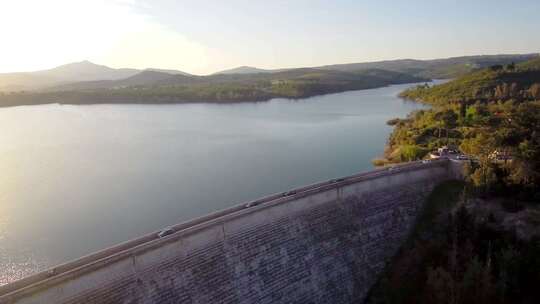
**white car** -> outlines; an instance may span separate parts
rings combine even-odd
[[[162,230],[157,234],[159,238],[162,238],[169,235],[174,233],[174,230],[171,228],[166,228]]]

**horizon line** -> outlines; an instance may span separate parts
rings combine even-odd
[[[521,53],[501,53],[469,55],[464,55],[444,57],[433,57],[420,59],[418,58],[399,58],[384,59],[369,61],[356,61],[340,63],[331,63],[312,66],[280,67],[269,68],[246,64],[223,69],[221,70],[206,74],[198,74],[187,72],[183,70],[175,68],[157,67],[136,68],[132,67],[115,67],[112,65],[101,64],[87,59],[69,62],[64,64],[56,65],[52,67],[38,70],[4,72],[0,72],[0,75],[5,74],[16,74],[35,73],[52,70],[61,67],[74,64],[90,63],[90,64],[118,70],[123,69],[128,69],[141,71],[156,70],[166,70],[175,71],[188,74],[194,76],[208,76],[217,74],[221,72],[246,67],[269,71],[278,70],[288,70],[306,68],[312,68],[314,69],[322,67],[355,64],[378,63],[393,61],[405,61],[409,60],[414,61],[428,61],[450,59],[468,57],[511,56],[528,56],[535,55],[540,56],[540,51],[535,52]]]

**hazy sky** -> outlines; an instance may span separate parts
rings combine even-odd
[[[482,54],[540,52],[540,41],[538,37],[540,0],[465,0],[393,0],[331,0],[271,0],[108,0],[0,0],[0,72],[25,71],[49,68],[69,62],[87,60],[115,67],[154,68],[172,68],[198,74],[205,74],[241,65],[248,65],[266,68],[293,67],[402,58],[415,58],[419,59]]]

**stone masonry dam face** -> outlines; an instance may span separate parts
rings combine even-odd
[[[154,233],[90,255],[7,285],[0,287],[0,303],[131,303],[350,303],[361,303],[388,261],[397,251],[408,235],[425,200],[435,186],[442,181],[458,177],[456,164],[447,159],[428,163],[412,163],[388,169],[382,169],[313,185],[247,203],[172,227],[173,233],[161,238]]]

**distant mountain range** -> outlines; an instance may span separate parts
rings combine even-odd
[[[0,91],[72,90],[104,88],[164,84],[188,83],[205,81],[230,81],[234,79],[223,76],[235,76],[265,74],[273,74],[297,69],[264,69],[247,66],[243,66],[218,72],[208,76],[196,76],[181,71],[149,68],[144,70],[125,68],[117,69],[95,64],[88,61],[67,64],[47,70],[32,72],[8,73],[0,74]],[[407,59],[360,63],[340,64],[322,66],[311,68],[317,70],[349,72],[355,72],[369,70],[383,70],[397,72],[421,78],[452,78],[462,75],[471,71],[498,64],[520,63],[538,56],[538,54],[519,54],[515,55],[499,55],[469,56],[429,60],[419,60]]]
[[[350,72],[362,70],[375,69],[394,71],[421,77],[432,78],[453,78],[467,73],[474,70],[498,64],[508,64],[513,62],[517,63],[526,61],[538,56],[535,52],[534,54],[512,54],[490,55],[466,56],[441,59],[425,60],[403,59],[360,63],[338,64],[313,67],[314,69],[331,70]],[[273,73],[283,71],[287,69],[278,69],[272,70],[246,66],[239,67],[215,73],[216,74],[242,74]]]
[[[219,72],[205,77],[174,70],[148,69],[143,70],[131,69],[116,69],[86,61],[64,65],[50,70],[25,73],[0,74],[0,106],[5,106],[54,102],[82,104],[95,103],[171,103],[194,102],[234,102],[266,100],[277,97],[298,98],[330,93],[379,87],[387,85],[429,81],[434,78],[452,78],[490,66],[514,63],[519,64],[528,60],[538,58],[538,54],[471,56],[429,60],[413,60],[409,59],[373,62],[329,65],[312,68],[300,68],[268,70],[245,66]]]
[[[117,69],[111,68],[103,65],[99,65],[85,61],[63,65],[52,69],[32,72],[4,73],[0,73],[0,90],[5,91],[38,90],[57,86],[62,84],[88,81],[109,80],[118,80],[132,77],[144,71],[136,69],[125,68]],[[151,71],[166,73],[170,76],[175,74],[190,75],[187,73],[173,70],[147,69]]]

